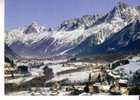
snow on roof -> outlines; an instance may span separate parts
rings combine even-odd
[[[120,78],[120,75],[115,75],[111,72],[108,73],[108,74],[113,77],[116,78]]]
[[[129,81],[127,80],[120,79],[119,82],[120,83],[127,83]]]

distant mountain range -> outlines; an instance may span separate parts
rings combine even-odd
[[[39,23],[33,22],[30,26],[14,29],[6,33],[6,37],[5,40],[8,47],[18,55],[22,57],[31,57],[46,58],[58,56],[64,56],[66,57],[84,55],[94,55],[99,54],[116,53],[120,52],[125,53],[134,52],[140,50],[140,44],[139,46],[140,40],[140,6],[134,7],[128,5],[124,3],[120,3],[114,7],[111,11],[104,15],[87,15],[83,16],[80,18],[76,18],[64,21],[60,26],[56,29],[47,28],[38,24]]]

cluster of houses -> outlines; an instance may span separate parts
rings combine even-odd
[[[83,63],[63,63],[63,66],[61,67],[76,67],[77,69],[73,69],[73,70],[80,71],[84,70],[85,71],[90,71],[88,79],[89,80],[84,83],[79,85],[80,84],[63,84],[69,80],[58,81],[51,83],[50,88],[51,92],[52,91],[50,95],[58,95],[60,90],[65,87],[64,91],[69,93],[67,94],[70,95],[80,95],[84,93],[85,94],[93,95],[96,94],[104,93],[108,95],[124,95],[135,94],[136,92],[135,90],[130,87],[129,87],[127,79],[122,79],[122,77],[116,73],[112,71],[114,69],[119,66],[129,64],[129,60],[127,59],[121,59],[108,64],[104,64],[86,63],[87,62]],[[25,76],[31,74],[29,72],[31,68],[38,68],[41,66],[46,65],[42,62],[34,61],[28,61],[26,60],[21,63],[20,61],[19,65],[16,61],[16,66],[14,62],[14,61],[7,58],[6,57],[4,70],[5,74],[5,79],[13,79],[19,77]],[[54,77],[52,69],[48,68],[49,67],[44,67],[44,75],[50,79],[53,77]],[[83,69],[77,70],[78,68],[85,68]],[[132,89],[135,92],[131,92]],[[48,75],[49,72],[49,77]],[[139,88],[135,88],[137,89]],[[140,90],[136,90],[138,91]],[[138,94],[140,94],[139,92]]]
[[[134,88],[129,86],[128,81],[128,79],[125,79],[121,77],[121,75],[114,72],[112,70],[119,66],[128,64],[130,63],[128,59],[122,59],[113,62],[109,64],[101,64],[101,65],[89,63],[83,63],[82,62],[82,66],[85,66],[91,70],[91,73],[89,74],[88,81],[81,85],[84,85],[82,89],[81,88],[76,88],[76,84],[72,84],[68,86],[67,85],[66,91],[70,91],[71,93],[71,95],[79,95],[85,92],[86,93],[90,93],[91,95],[101,93],[105,93],[109,95],[123,95],[140,94],[140,91],[139,93],[135,93],[140,90],[134,90],[139,88]],[[62,66],[66,67],[71,66],[80,67],[81,65],[81,64],[68,63],[70,64],[65,64]],[[62,83],[58,81],[57,85],[60,84],[59,87],[60,87],[63,82]],[[55,91],[58,91],[54,93],[54,94],[56,93],[57,96],[59,88],[58,90],[56,88]],[[56,83],[57,82],[54,82],[54,86]],[[132,92],[133,89],[133,94]],[[65,81],[67,81],[66,79]],[[98,74],[95,74],[96,73]],[[86,88],[88,89],[85,89]]]
[[[40,61],[32,60],[15,60],[17,59],[14,60],[7,57],[5,57],[5,63],[4,68],[5,78],[16,78],[17,75],[19,77],[24,75],[25,76],[31,74],[29,73],[31,69],[32,68],[39,68],[39,67],[44,65],[44,63]]]

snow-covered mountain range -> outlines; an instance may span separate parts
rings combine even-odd
[[[122,51],[124,52],[128,50],[132,51],[135,49],[140,49],[139,43],[137,42],[140,42],[140,8],[139,6],[135,7],[133,7],[123,3],[120,3],[117,5],[110,11],[106,14],[101,16],[102,15],[87,15],[83,16],[80,18],[76,18],[64,21],[58,28],[54,30],[50,28],[47,28],[38,24],[39,23],[33,22],[31,25],[20,28],[14,29],[6,33],[6,37],[5,40],[9,47],[17,54],[22,57],[46,57],[59,56],[68,55],[70,56],[84,54],[82,53],[88,54],[86,53],[92,54],[97,53],[118,52]]]

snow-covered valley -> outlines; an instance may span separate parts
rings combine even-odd
[[[36,21],[31,24],[23,27],[16,28],[5,33],[5,66],[4,70],[5,76],[5,95],[45,95],[43,96],[51,95],[55,96],[62,95],[77,95],[81,96],[102,95],[140,95],[140,32],[140,11],[139,7],[130,6],[124,3],[120,3],[114,7],[114,8],[103,15],[85,15],[79,18],[75,18],[66,20],[59,25],[56,29],[48,28],[38,24]]]

